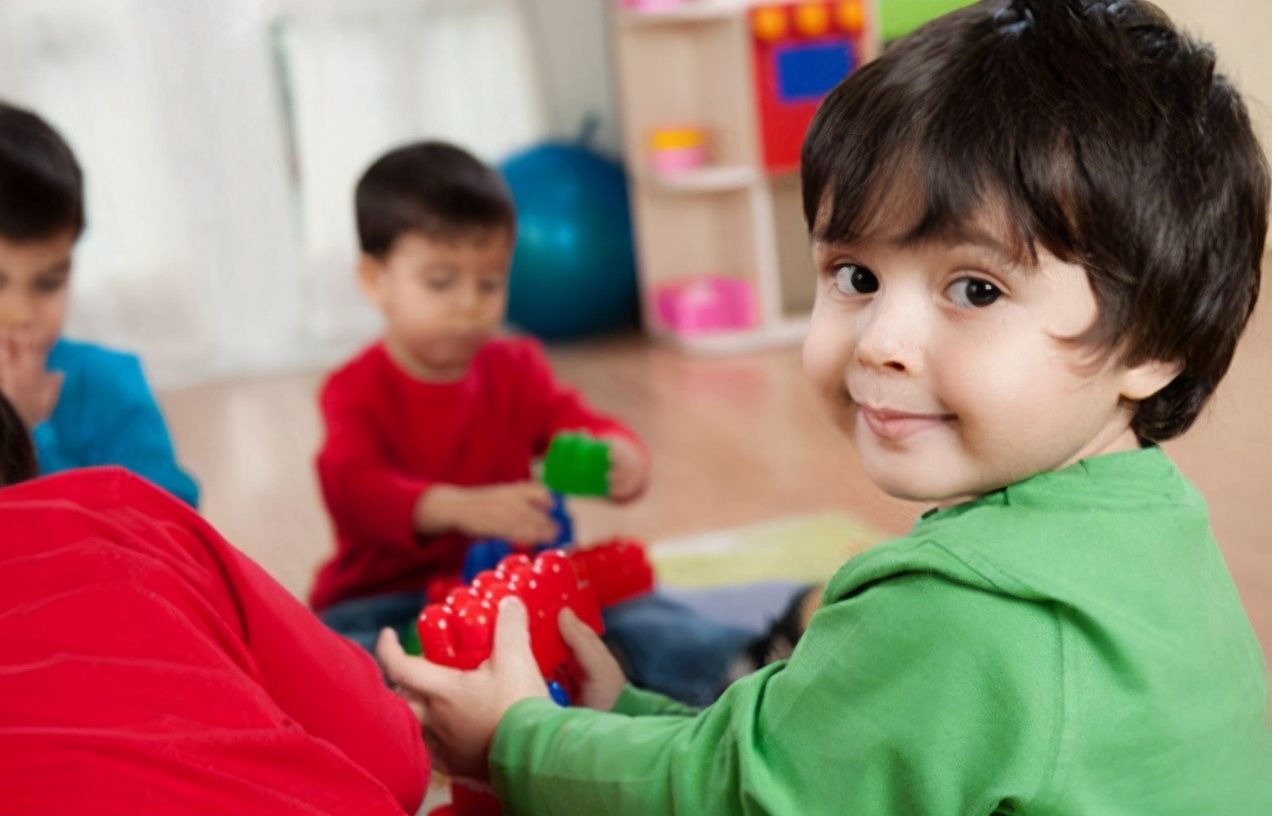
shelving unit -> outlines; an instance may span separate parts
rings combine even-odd
[[[760,122],[757,77],[774,69],[758,64],[786,43],[757,45],[758,13],[783,14],[796,41],[783,55],[804,45],[833,44],[846,35],[834,27],[845,6],[854,5],[862,23],[848,50],[857,66],[878,54],[878,17],[874,0],[758,3],[747,0],[687,0],[681,6],[659,11],[625,10],[616,15],[615,40],[626,151],[633,170],[631,192],[646,329],[655,336],[696,352],[733,353],[798,342],[806,332],[815,286],[803,220],[797,168],[771,166],[764,123]],[[753,287],[757,312],[750,328],[689,333],[675,332],[660,320],[654,296],[661,286],[698,275],[714,275],[747,281]],[[653,169],[647,144],[652,130],[685,122],[704,127],[710,135],[711,164],[685,173],[665,177]],[[825,37],[801,36],[795,27],[801,7],[822,7],[832,23]]]

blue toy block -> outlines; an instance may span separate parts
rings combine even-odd
[[[469,583],[481,572],[494,569],[504,558],[515,550],[509,542],[498,539],[489,539],[474,542],[470,544],[466,554],[462,575],[462,579],[465,584]]]

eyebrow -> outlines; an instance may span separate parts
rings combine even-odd
[[[864,236],[854,241],[839,240],[817,235],[812,236],[812,243],[815,248],[834,250],[858,247],[867,242],[880,240],[894,247],[901,248],[910,248],[922,246],[935,246],[948,249],[971,248],[985,250],[996,255],[1005,262],[1014,266],[1022,264],[1022,259],[1006,245],[991,233],[975,227],[967,227],[949,231],[943,235],[935,235],[915,238],[904,235],[888,237],[881,239]]]

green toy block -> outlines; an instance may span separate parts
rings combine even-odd
[[[417,623],[414,619],[399,632],[400,641],[404,651],[409,655],[418,656],[422,656],[422,648]]]
[[[880,14],[883,38],[886,43],[909,34],[922,25],[936,18],[959,8],[973,4],[974,0],[882,0],[880,6]]]
[[[608,443],[585,434],[567,432],[558,434],[552,439],[545,457],[543,479],[549,488],[562,494],[582,496],[609,496],[610,447]]]

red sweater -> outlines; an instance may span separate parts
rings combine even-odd
[[[540,346],[529,339],[494,339],[481,348],[463,379],[445,384],[418,381],[394,363],[381,343],[373,345],[329,378],[320,395],[327,435],[317,462],[324,498],[336,531],[337,553],[319,570],[310,600],[316,610],[350,598],[426,588],[431,579],[460,573],[469,539],[458,534],[425,536],[414,533],[413,512],[419,496],[433,484],[479,486],[530,479],[532,458],[543,454],[552,435],[567,428],[636,438],[621,424],[594,411],[575,391],[556,382]]]
[[[0,490],[0,767],[0,813],[7,814],[391,814],[414,813],[422,799],[429,767],[416,721],[404,703],[385,688],[373,661],[356,646],[330,632],[285,590],[181,502],[117,467],[69,472]]]

